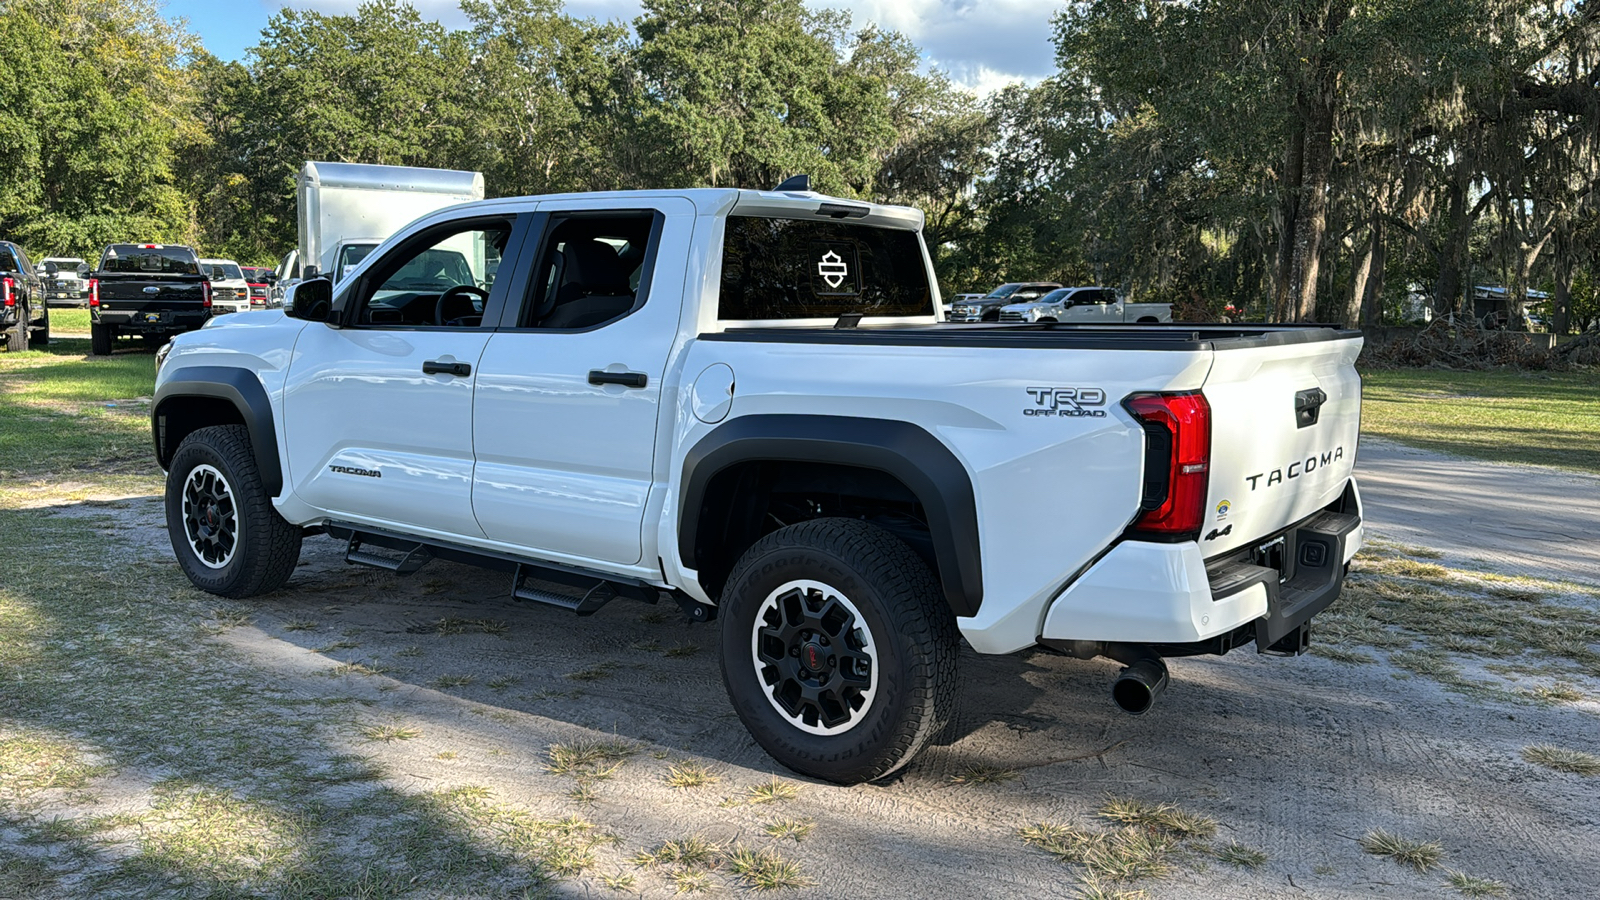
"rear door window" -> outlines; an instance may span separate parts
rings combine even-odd
[[[726,219],[718,315],[723,320],[767,320],[835,318],[847,313],[894,317],[932,316],[933,296],[921,244],[915,232],[848,223],[737,216]]]

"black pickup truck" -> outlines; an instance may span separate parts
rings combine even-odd
[[[118,335],[134,334],[157,340],[202,327],[213,314],[210,282],[201,270],[196,252],[187,246],[152,244],[111,244],[103,252],[98,269],[91,274],[90,291],[92,355],[109,355]]]
[[[0,341],[7,352],[21,351],[49,342],[49,323],[43,283],[20,246],[7,241],[0,241]]]

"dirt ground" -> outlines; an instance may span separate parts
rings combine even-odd
[[[628,860],[638,852],[687,836],[778,846],[811,883],[782,897],[1086,897],[1079,870],[1020,840],[1019,830],[1042,822],[1096,828],[1095,810],[1111,796],[1172,803],[1218,821],[1217,842],[1238,841],[1267,855],[1256,869],[1193,855],[1167,875],[1122,886],[1154,898],[1392,897],[1456,896],[1443,877],[1447,869],[1502,883],[1505,897],[1592,898],[1600,884],[1600,779],[1535,766],[1520,755],[1532,743],[1600,751],[1600,677],[1580,678],[1576,702],[1538,703],[1454,691],[1385,663],[1355,666],[1325,658],[1273,659],[1252,652],[1171,661],[1172,685],[1150,714],[1136,719],[1116,711],[1108,696],[1116,664],[1039,653],[961,659],[963,727],[954,742],[931,748],[891,782],[845,788],[812,782],[779,769],[749,738],[725,700],[715,650],[715,625],[690,625],[675,608],[616,601],[589,619],[508,600],[509,577],[437,561],[407,580],[347,566],[334,540],[309,538],[290,589],[256,602],[233,604],[249,621],[219,636],[257,677],[302,697],[359,700],[361,720],[414,729],[410,740],[348,741],[348,751],[376,757],[394,787],[417,792],[470,785],[543,816],[579,813],[621,838],[588,873],[554,884],[558,896],[670,896],[680,886]],[[546,770],[552,744],[616,737],[640,750],[578,801],[573,778]],[[124,542],[154,560],[170,555],[154,497],[111,503]],[[1424,873],[1363,852],[1358,840],[1375,827],[1442,847],[1443,867]],[[1432,542],[1414,521],[1401,528],[1377,512],[1404,503],[1377,478],[1367,487],[1371,533],[1454,547],[1457,534]],[[718,781],[686,790],[666,785],[668,767],[687,760],[707,764]],[[751,804],[749,790],[777,776],[799,788],[793,799]],[[805,839],[772,841],[763,829],[780,818],[815,822]],[[1531,548],[1510,569],[1541,568]],[[717,881],[714,895],[747,891],[732,881]]]

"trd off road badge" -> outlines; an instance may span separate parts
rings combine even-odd
[[[1023,414],[1030,417],[1103,418],[1107,415],[1103,407],[1107,399],[1104,390],[1096,388],[1044,387],[1029,387],[1025,389],[1033,401],[1032,405],[1024,408]]]
[[[811,244],[812,286],[815,294],[825,296],[855,295],[860,293],[859,267],[857,248],[853,243],[845,241],[816,241]]]

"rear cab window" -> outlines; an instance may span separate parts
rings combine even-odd
[[[920,239],[916,231],[845,222],[729,215],[725,227],[717,318],[724,321],[753,321],[836,320],[842,315],[858,313],[865,317],[909,318],[934,316],[934,293]]]
[[[107,272],[170,275],[201,275],[198,259],[192,250],[186,247],[175,246],[119,244],[108,247],[101,262],[101,270]]]

